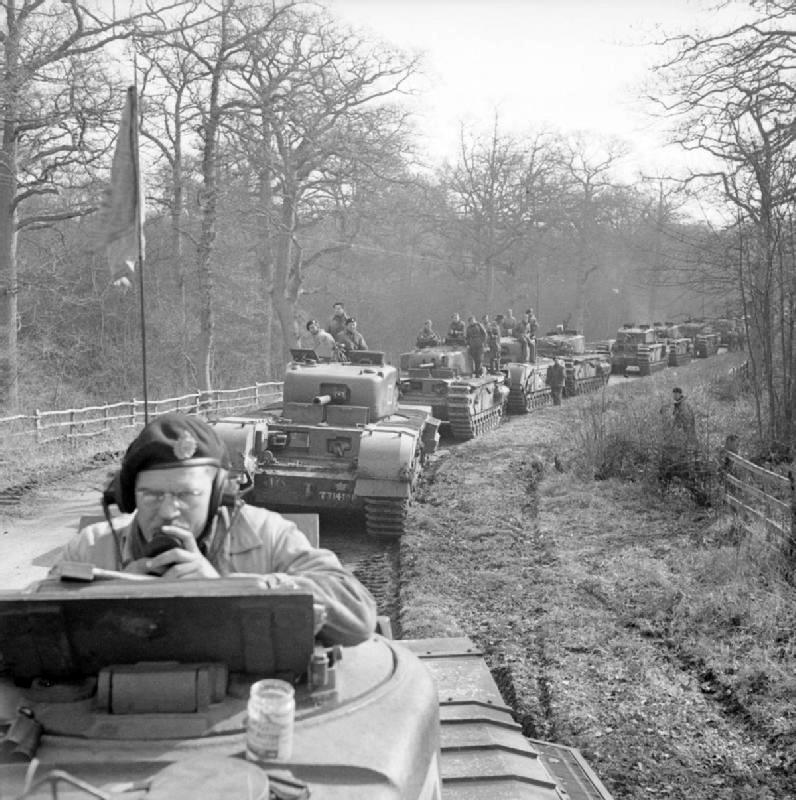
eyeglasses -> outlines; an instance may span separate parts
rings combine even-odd
[[[204,490],[200,489],[183,490],[175,492],[163,491],[143,488],[136,490],[139,505],[152,508],[160,506],[167,496],[171,498],[175,505],[179,507],[186,508],[197,504],[204,494]]]

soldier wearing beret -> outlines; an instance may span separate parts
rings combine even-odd
[[[230,462],[225,443],[211,425],[199,418],[174,412],[162,415],[148,424],[128,447],[119,472],[104,501],[107,521],[85,527],[64,548],[61,560],[88,563],[100,568],[161,575],[168,579],[259,576],[268,587],[283,587],[309,591],[325,609],[327,619],[319,635],[328,644],[354,645],[370,637],[376,626],[375,599],[329,550],[314,548],[294,523],[274,512],[245,504],[233,494],[229,503],[220,502],[227,487]],[[159,541],[171,536],[172,546],[154,555],[152,544],[157,534]],[[124,514],[111,520],[107,510],[109,492]]]

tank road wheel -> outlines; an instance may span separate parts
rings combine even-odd
[[[365,518],[367,535],[373,538],[388,541],[400,538],[405,531],[405,526],[408,507],[408,500],[401,498],[382,498],[370,497],[365,499]]]

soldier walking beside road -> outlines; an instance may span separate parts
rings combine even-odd
[[[672,390],[673,398],[673,424],[686,438],[690,442],[695,442],[696,438],[695,417],[694,413],[690,405],[685,398],[681,387],[676,387]]]
[[[565,368],[560,358],[556,357],[553,364],[547,369],[546,383],[550,387],[554,406],[561,405],[563,391],[566,377]]]
[[[472,314],[468,319],[468,324],[465,333],[465,340],[473,365],[473,374],[479,377],[482,373],[482,361],[487,335],[485,328]]]

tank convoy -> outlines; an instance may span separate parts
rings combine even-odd
[[[556,330],[552,331],[537,339],[536,345],[537,351],[542,357],[554,358],[559,357],[563,359],[566,372],[565,395],[570,397],[598,390],[606,385],[611,372],[610,356],[606,350],[595,347],[587,349],[585,337],[576,331],[559,326]]]
[[[351,511],[364,512],[367,534],[388,540],[403,535],[408,504],[411,502],[424,459],[437,448],[439,423],[429,406],[399,406],[398,369],[384,363],[384,353],[372,351],[351,351],[348,362],[320,362],[312,350],[291,350],[292,360],[285,372],[281,409],[261,411],[241,420],[223,419],[216,422],[232,453],[246,453],[253,481],[246,494],[247,502],[280,511],[297,512]]]
[[[447,338],[444,343],[418,348],[400,355],[400,397],[402,409],[414,406],[430,407],[433,415],[454,439],[462,441],[471,439],[499,426],[505,412],[510,391],[503,374],[487,373],[480,375],[474,374],[471,360],[463,340]]]
[[[106,798],[110,800],[246,800],[274,798],[325,800],[416,800],[512,798],[610,800],[610,794],[577,750],[563,745],[526,739],[503,701],[480,652],[469,639],[422,639],[400,642],[376,635],[354,647],[326,647],[317,640],[313,595],[291,590],[265,588],[256,577],[190,581],[100,579],[75,585],[51,577],[20,592],[0,592],[0,732],[0,784],[4,798],[15,800]],[[247,704],[253,682],[273,677],[292,685],[296,710],[281,721],[278,748],[247,758]]]

